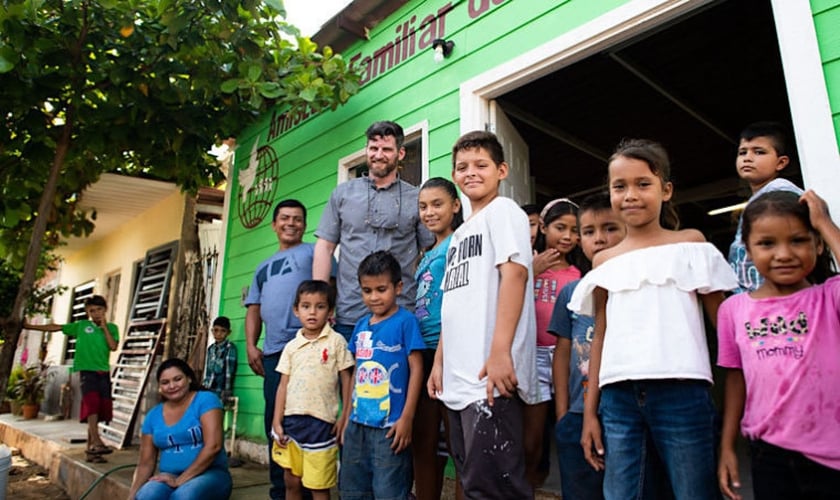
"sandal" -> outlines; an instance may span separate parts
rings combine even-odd
[[[86,453],[86,462],[99,464],[103,463],[107,463],[107,460],[105,458],[98,454]]]
[[[86,449],[86,453],[93,455],[103,455],[112,453],[113,449],[107,446],[103,445],[96,445]]]

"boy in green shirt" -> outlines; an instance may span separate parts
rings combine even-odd
[[[95,295],[85,300],[85,310],[89,318],[62,325],[57,324],[35,325],[26,323],[24,327],[28,329],[50,332],[62,331],[65,335],[76,337],[76,351],[73,361],[72,371],[80,373],[81,392],[83,396],[80,412],[80,421],[88,423],[87,450],[89,461],[98,462],[106,461],[100,456],[113,451],[102,442],[99,432],[98,421],[110,422],[112,415],[112,408],[109,353],[117,349],[119,336],[117,325],[106,322],[107,303],[103,296]]]

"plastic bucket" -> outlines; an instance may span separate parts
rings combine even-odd
[[[0,500],[5,500],[7,495],[7,491],[9,471],[11,467],[11,451],[7,445],[0,445]]]

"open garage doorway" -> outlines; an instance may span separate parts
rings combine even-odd
[[[788,152],[793,161],[782,174],[800,186],[802,182],[792,129],[791,115],[770,1],[726,1],[706,4],[495,98],[497,106],[502,109],[528,146],[532,196],[540,205],[555,197],[566,196],[577,200],[604,187],[607,159],[621,138],[638,137],[659,140],[670,153],[676,200],[683,227],[698,228],[721,249],[727,248],[734,232],[734,212],[711,216],[707,212],[744,201],[750,195],[747,186],[739,181],[734,166],[740,129],[752,121],[765,120],[779,121],[789,129]]]

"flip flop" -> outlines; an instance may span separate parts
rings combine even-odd
[[[101,464],[102,463],[107,463],[107,460],[100,455],[96,454],[88,453],[86,453],[86,462],[93,463]]]
[[[103,455],[112,453],[113,449],[107,446],[94,446],[86,449],[86,453],[94,455]]]

